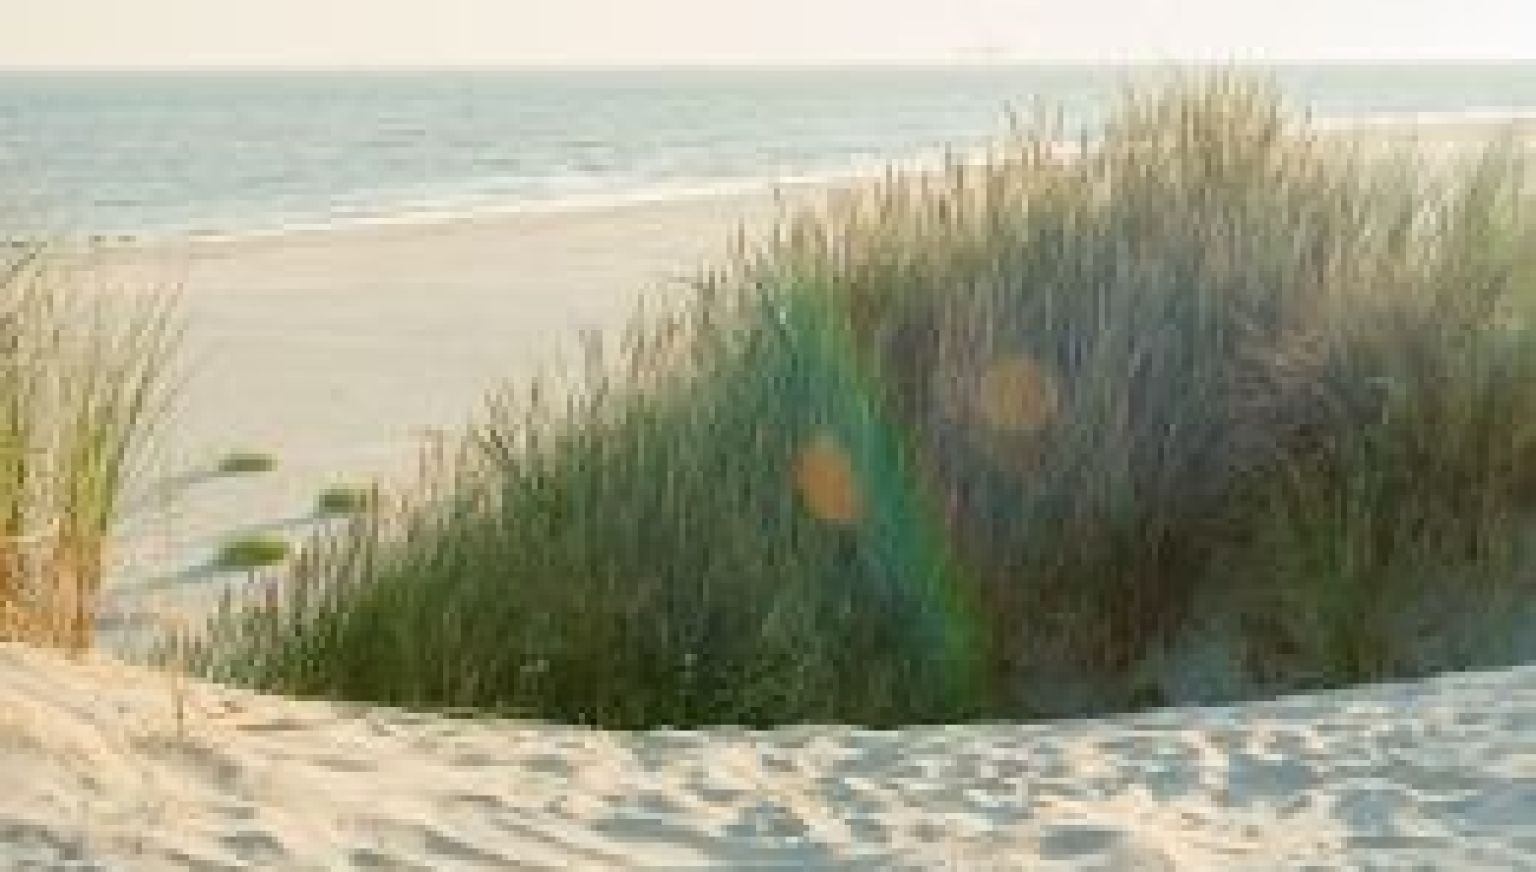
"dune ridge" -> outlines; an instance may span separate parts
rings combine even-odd
[[[9,778],[0,799],[0,866],[9,869],[503,869],[507,868],[1040,869],[1528,868],[1536,864],[1536,666],[1218,708],[1172,710],[1100,720],[920,728],[883,732],[832,726],[621,733],[519,721],[492,722],[275,698],[175,678],[103,659],[74,663],[40,650],[0,647],[0,768]]]

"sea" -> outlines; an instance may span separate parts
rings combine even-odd
[[[0,71],[0,231],[36,231],[113,239],[266,234],[360,223],[434,221],[484,211],[585,208],[638,199],[693,196],[781,182],[868,173],[888,164],[964,152],[995,139],[1020,119],[1047,115],[1087,134],[1126,88],[1189,72],[1169,67],[1020,66],[975,65],[925,68],[667,69],[360,71]],[[1280,66],[1252,70],[1276,83],[1289,103],[1325,123],[1408,121],[1431,123],[1536,117],[1536,62],[1525,63]]]

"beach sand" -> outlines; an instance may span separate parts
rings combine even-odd
[[[107,662],[70,663],[44,652],[0,646],[0,869],[288,869],[953,869],[1256,870],[1309,868],[1536,869],[1536,668],[1470,674],[1246,705],[1049,724],[930,727],[881,732],[839,727],[622,733],[520,722],[474,721],[261,696],[193,683]]]
[[[442,222],[358,227],[271,237],[183,243],[109,253],[90,266],[93,281],[126,289],[177,286],[186,329],[184,385],[156,450],[156,485],[136,501],[119,538],[109,621],[140,611],[184,605],[245,576],[214,571],[210,562],[220,544],[235,535],[276,534],[298,541],[321,524],[314,511],[317,494],[327,485],[401,482],[413,477],[424,446],[460,431],[490,389],[504,382],[521,383],[562,361],[579,361],[583,331],[613,335],[629,321],[642,298],[659,303],[678,293],[702,265],[720,259],[737,231],[762,232],[781,210],[812,190],[805,187],[579,210],[488,215]],[[247,475],[212,474],[223,454],[241,450],[268,453],[278,461],[273,472]]]

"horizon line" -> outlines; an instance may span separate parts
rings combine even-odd
[[[561,62],[530,61],[514,62],[420,63],[292,63],[76,64],[0,64],[0,73],[125,73],[232,72],[236,73],[423,72],[480,72],[745,71],[919,70],[965,68],[988,69],[1066,68],[1289,67],[1364,67],[1427,66],[1458,67],[1536,65],[1536,57],[1388,57],[1268,58],[1264,59],[1152,58],[1093,59],[1089,58],[1000,58],[956,56],[922,59],[730,60],[709,59],[665,61]]]

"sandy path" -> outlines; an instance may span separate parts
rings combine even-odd
[[[163,676],[109,663],[69,664],[41,652],[0,647],[0,868],[227,869],[757,868],[762,869],[1202,869],[1383,868],[1536,869],[1536,668],[1473,674],[1251,705],[1045,725],[923,728],[884,733],[831,727],[624,734],[515,722],[479,722],[264,697],[202,685],[184,688],[185,716],[178,726],[175,686]]]

